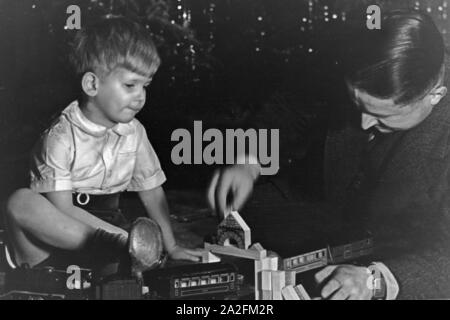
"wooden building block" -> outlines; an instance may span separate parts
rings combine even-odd
[[[262,270],[261,273],[261,290],[267,290],[271,291],[272,289],[272,271],[268,270]]]
[[[262,290],[261,293],[261,300],[273,300],[272,295],[272,291],[268,290]]]
[[[282,295],[285,300],[300,300],[300,298],[297,293],[293,285],[288,285],[282,289]]]
[[[272,271],[268,270],[264,270],[260,272],[261,278],[260,286],[261,290],[261,299],[264,300],[272,300]]]
[[[265,250],[259,242],[255,243],[251,246],[251,249],[254,249],[260,252],[265,251]]]
[[[262,298],[261,285],[261,277],[262,265],[263,265],[261,260],[256,260],[254,263],[254,273],[255,275],[254,280],[255,300],[259,300]]]
[[[230,246],[232,240],[236,246],[241,249],[248,249],[251,244],[251,231],[249,227],[244,220],[237,211],[232,211],[226,215],[224,219],[219,225],[217,230],[218,244],[225,246]]]
[[[233,256],[243,258],[256,260],[260,260],[265,257],[265,253],[263,252],[258,252],[257,250],[251,249],[241,249],[231,246],[224,246],[205,243],[205,249],[215,254]]]
[[[255,266],[254,273],[255,271],[255,300],[259,300],[262,298],[261,293],[262,288],[261,287],[261,272],[264,270],[272,271],[278,269],[278,265],[279,261],[278,256],[272,254],[271,256],[267,257],[264,258],[260,260],[256,260],[254,264]]]
[[[296,272],[294,271],[285,271],[285,280],[286,286],[291,285],[295,286],[296,284]]]
[[[272,275],[272,296],[273,300],[282,300],[282,290],[286,285],[286,275],[285,271],[275,270],[277,271],[271,271]]]
[[[301,301],[302,300],[311,300],[310,296],[309,295],[301,284],[298,285],[294,287],[294,288],[297,294]]]
[[[259,270],[278,270],[279,264],[279,260],[278,256],[277,256],[273,254],[270,255],[265,257],[255,262],[258,262],[258,266]]]
[[[208,250],[204,250],[202,253],[202,263],[210,263],[219,262],[221,261],[220,257],[219,257],[215,255],[209,251]]]

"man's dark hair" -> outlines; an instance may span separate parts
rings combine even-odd
[[[404,105],[422,98],[439,81],[442,76],[445,54],[445,47],[442,36],[431,18],[426,14],[416,11],[395,11],[386,13],[381,23],[381,30],[365,30],[360,38],[355,39],[355,43],[350,52],[346,68],[347,73],[346,77],[349,84],[376,97],[387,99],[391,98],[400,105]]]

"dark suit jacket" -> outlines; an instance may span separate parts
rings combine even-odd
[[[377,246],[376,259],[385,263],[394,274],[400,285],[399,298],[411,299],[424,298],[450,298],[450,99],[447,97],[442,100],[422,123],[410,130],[380,135],[368,144],[368,134],[355,127],[349,125],[330,134],[326,143],[325,160],[325,173],[326,189],[329,200],[342,210],[344,216],[354,228],[365,228],[372,231]]]

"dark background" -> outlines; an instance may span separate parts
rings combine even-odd
[[[419,1],[303,0],[115,0],[87,0],[83,1],[51,0],[0,0],[0,193],[2,198],[17,187],[27,185],[28,174],[27,169],[29,152],[33,144],[52,119],[75,98],[76,88],[66,61],[67,45],[74,31],[63,29],[67,18],[66,9],[71,3],[81,6],[81,25],[103,14],[126,14],[148,25],[158,45],[163,62],[148,92],[148,103],[138,117],[144,124],[168,177],[167,189],[205,188],[214,167],[204,165],[173,165],[169,156],[175,143],[170,141],[171,132],[177,128],[193,129],[193,120],[203,120],[203,128],[280,128],[280,177],[287,176],[302,187],[314,185],[307,190],[316,196],[321,190],[321,160],[323,143],[329,124],[337,121],[331,112],[348,103],[342,80],[339,59],[340,53],[356,39],[353,35],[354,29],[365,25],[367,5],[379,4],[382,10],[407,7],[423,10],[434,18],[448,43],[450,26],[447,16],[450,12],[448,0]]]

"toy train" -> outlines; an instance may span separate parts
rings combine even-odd
[[[373,253],[373,240],[371,237],[360,241],[357,241],[347,244],[331,247],[324,248],[311,252],[283,259],[283,266],[284,270],[299,273],[318,268],[323,267],[329,264],[339,264],[348,261],[352,261],[371,254]]]
[[[233,298],[238,294],[241,278],[236,267],[230,264],[220,262],[218,263],[184,265],[175,267],[152,270],[144,273],[142,282],[129,278],[111,277],[107,279],[97,280],[93,272],[88,269],[80,269],[79,278],[74,281],[73,274],[65,270],[57,270],[53,268],[36,269],[23,267],[8,271],[4,275],[5,284],[0,290],[0,300],[111,300],[196,299],[224,299]]]
[[[240,287],[241,278],[236,267],[232,264],[219,262],[220,263],[194,264],[185,266],[168,268],[152,270],[144,274],[144,282],[156,296],[153,298],[162,299],[217,299],[232,298],[237,295]]]

